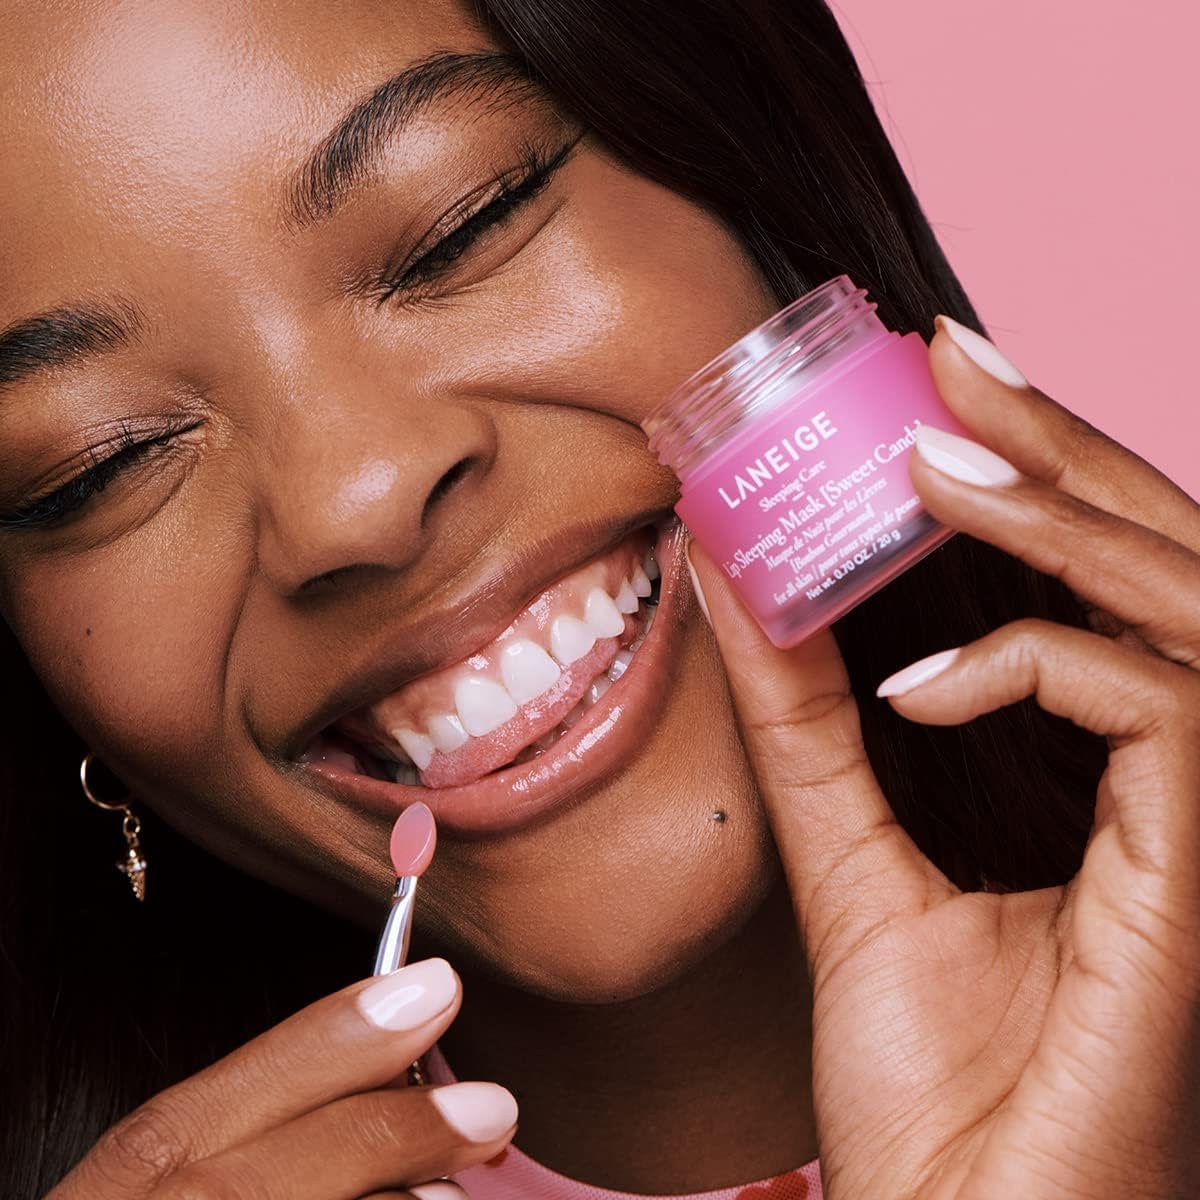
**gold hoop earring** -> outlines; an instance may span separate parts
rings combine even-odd
[[[141,824],[139,819],[131,810],[129,797],[119,802],[107,802],[100,799],[94,794],[88,780],[89,768],[95,760],[92,753],[88,752],[83,758],[80,768],[80,784],[86,799],[101,810],[123,813],[122,830],[126,843],[126,855],[115,864],[117,870],[127,877],[134,895],[138,901],[145,901],[145,875],[147,864],[142,852],[140,841]]]

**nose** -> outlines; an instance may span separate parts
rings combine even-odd
[[[279,595],[296,596],[320,583],[373,569],[401,570],[415,561],[426,547],[437,508],[486,473],[494,457],[494,431],[484,414],[464,401],[400,398],[390,394],[346,396],[327,386],[316,397],[312,389],[288,402],[260,460],[265,463],[257,550],[259,571]],[[360,374],[355,382],[369,387]]]

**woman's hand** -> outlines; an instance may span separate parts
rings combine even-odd
[[[497,1084],[470,1082],[435,1088],[394,1086],[409,1065],[441,1036],[458,1011],[461,995],[458,976],[443,959],[430,959],[349,987],[310,1006],[197,1075],[156,1096],[111,1129],[47,1200],[155,1200],[250,1197],[260,1200],[341,1200],[346,1197],[448,1199],[465,1194],[450,1182],[428,1182],[491,1158],[509,1141],[515,1129],[516,1105],[511,1095]]]
[[[1094,613],[1094,633],[1036,620],[1020,621],[898,672],[879,689],[905,718],[954,725],[1032,694],[1044,708],[1108,738],[1111,750],[1082,870],[1067,886],[1010,894],[961,893],[921,854],[897,822],[863,754],[855,705],[835,642],[827,632],[787,653],[769,645],[706,556],[691,547],[760,789],[785,865],[814,980],[814,1090],[823,1175],[829,1200],[1066,1200],[1195,1200],[1200,1188],[1200,508],[1163,476],[1010,373],[1006,383],[979,368],[943,327],[930,345],[931,367],[946,404],[985,446],[925,431],[910,470],[923,501],[937,518],[1064,580]]]

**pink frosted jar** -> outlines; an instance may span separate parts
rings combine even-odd
[[[825,627],[953,535],[924,510],[910,482],[906,461],[921,423],[967,434],[942,402],[929,372],[927,344],[916,331],[903,336],[888,330],[875,315],[876,304],[844,274],[804,295],[734,344],[688,380],[642,422],[652,451],[680,477],[682,494],[675,511],[725,572],[774,645],[787,648]]]

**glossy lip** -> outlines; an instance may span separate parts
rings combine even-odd
[[[655,549],[661,572],[660,603],[655,622],[627,671],[574,726],[539,757],[498,770],[471,784],[439,789],[389,783],[323,763],[304,764],[305,771],[339,800],[390,818],[416,801],[429,805],[442,831],[462,837],[477,837],[515,831],[562,807],[630,761],[646,741],[670,681],[669,649],[678,628],[686,532],[674,521],[656,538]]]

